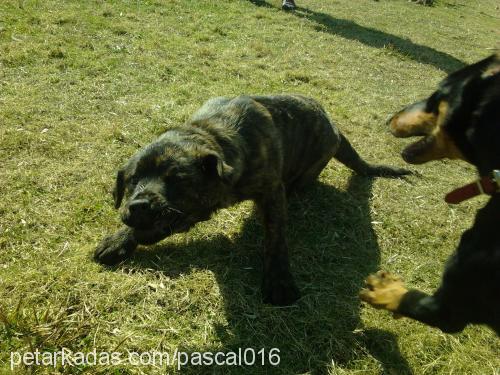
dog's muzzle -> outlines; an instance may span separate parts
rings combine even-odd
[[[121,218],[123,223],[132,228],[144,230],[156,227],[171,227],[173,232],[176,226],[180,225],[183,215],[181,211],[168,206],[159,206],[154,204],[148,199],[141,198],[139,199],[134,199],[128,203],[122,213]]]

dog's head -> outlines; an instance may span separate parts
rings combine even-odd
[[[184,134],[179,130],[170,130],[163,134],[159,139],[140,150],[117,172],[115,188],[113,194],[116,209],[121,206],[121,217],[124,224],[139,230],[156,229],[168,234],[185,231],[197,222],[208,219],[211,213],[221,205],[224,198],[223,192],[231,184],[232,168],[226,164],[220,154],[193,141],[189,134]]]
[[[418,164],[444,158],[465,160],[477,167],[481,175],[486,175],[494,169],[500,169],[500,56],[496,54],[451,74],[440,83],[439,87],[429,98],[406,107],[391,118],[389,123],[392,134],[397,137],[405,137],[422,136],[423,138],[405,148],[402,153],[402,157],[409,163]]]

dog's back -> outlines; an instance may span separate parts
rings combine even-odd
[[[314,99],[300,95],[278,95],[256,96],[240,96],[233,98],[218,97],[209,100],[195,113],[188,123],[194,126],[209,123],[211,127],[220,127],[224,133],[227,127],[235,131],[233,143],[239,143],[246,154],[253,155],[250,159],[255,161],[255,165],[250,166],[250,170],[260,169],[264,163],[274,167],[280,174],[287,190],[299,189],[315,180],[327,163],[334,157],[360,175],[395,177],[408,174],[407,170],[366,163],[355,150],[330,118],[322,106]]]

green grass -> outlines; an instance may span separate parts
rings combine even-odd
[[[350,171],[333,160],[321,175],[319,184],[291,202],[288,234],[293,272],[304,297],[294,307],[281,309],[263,305],[260,300],[260,249],[263,244],[262,231],[249,202],[222,211],[186,234],[176,235],[149,249],[141,250],[131,261],[115,269],[104,269],[89,258],[99,240],[120,225],[109,194],[116,168],[136,150],[169,127],[182,122],[209,97],[247,93],[302,93],[319,99],[366,160],[403,165],[398,153],[406,142],[392,138],[384,125],[385,118],[402,106],[427,95],[448,72],[490,54],[498,38],[499,11],[496,1],[437,0],[434,7],[422,7],[403,0],[334,0],[298,0],[302,10],[290,14],[279,10],[280,1],[210,0],[118,1],[6,0],[0,1],[0,318],[0,372],[9,373],[9,352],[34,350],[113,351],[228,351],[240,348],[280,348],[281,360],[279,367],[187,367],[182,373],[312,374],[499,374],[500,343],[493,332],[483,327],[472,327],[451,336],[407,319],[393,320],[388,314],[362,305],[356,296],[367,274],[382,268],[401,274],[409,285],[429,292],[439,286],[443,265],[484,200],[484,196],[453,207],[444,204],[444,193],[474,178],[474,169],[460,162],[438,162],[413,168],[422,174],[405,180],[368,180],[352,176]],[[119,366],[95,366],[15,368],[18,373],[158,374],[175,372],[174,368]]]

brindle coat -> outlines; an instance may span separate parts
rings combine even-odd
[[[402,176],[409,171],[383,166],[372,166],[363,161],[331,121],[319,103],[312,99],[297,95],[282,96],[242,96],[234,98],[217,98],[207,101],[184,126],[168,130],[155,141],[139,151],[118,171],[114,195],[116,208],[120,207],[123,197],[127,197],[120,213],[125,226],[114,234],[104,238],[95,251],[95,260],[105,264],[115,264],[130,256],[138,244],[153,244],[176,232],[186,231],[197,222],[209,219],[214,211],[250,199],[257,203],[265,229],[264,270],[262,289],[265,302],[280,305],[292,304],[300,295],[291,274],[285,232],[286,210],[286,194],[315,180],[330,159],[334,157],[360,174],[376,176]]]

